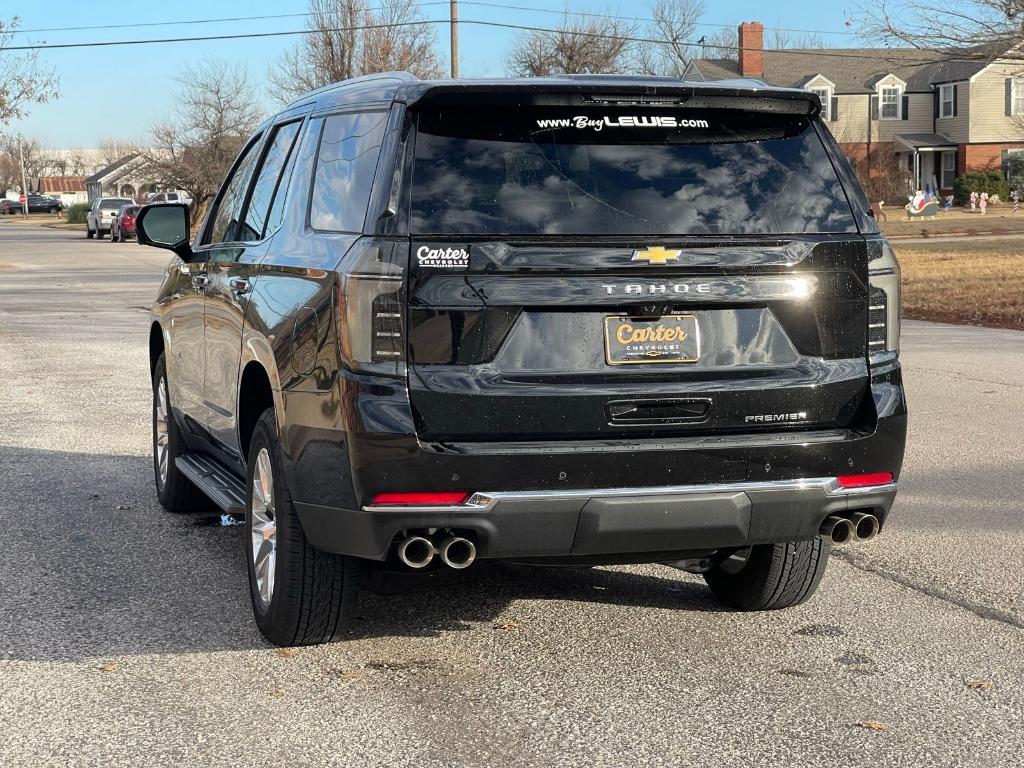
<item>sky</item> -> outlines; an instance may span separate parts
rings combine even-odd
[[[264,88],[268,70],[299,37],[272,38],[41,51],[39,60],[55,70],[60,80],[60,97],[49,104],[32,106],[30,116],[0,129],[23,133],[56,148],[92,147],[102,138],[144,139],[150,125],[173,112],[174,76],[187,63],[208,58],[220,58],[244,64],[257,87],[261,105],[269,115],[277,104]],[[168,22],[305,13],[306,0],[178,0],[173,3],[150,2],[102,4],[72,0],[20,3],[8,1],[0,4],[0,18],[8,19],[16,10],[22,31],[11,44],[87,42],[294,30],[304,28],[303,17],[206,23],[164,24]],[[759,20],[768,27],[819,31],[828,46],[856,46],[845,21],[850,3],[832,0],[791,0],[771,4],[770,11],[762,0],[722,0],[711,2],[696,35],[714,33],[715,25],[732,27],[744,20]],[[489,0],[487,4],[460,0],[460,18],[540,26],[556,26],[563,10],[641,17],[649,16],[649,0],[592,2],[588,0],[567,0],[545,3],[540,0]],[[460,33],[460,74],[465,77],[503,76],[505,52],[517,37],[517,31],[463,24]],[[448,21],[448,1],[419,0],[425,18]],[[158,23],[162,26],[53,31],[54,27],[94,26],[105,22],[112,25]],[[437,24],[439,46],[448,62],[448,24]]]

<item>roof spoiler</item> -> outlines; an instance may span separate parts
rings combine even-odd
[[[450,83],[424,82],[407,85],[400,94],[411,108],[474,105],[519,107],[526,106],[626,106],[708,108],[722,108],[796,115],[814,115],[821,110],[814,93],[795,89],[782,89],[755,85],[748,81],[727,82],[710,84],[688,83],[670,79],[656,84],[645,78],[645,84],[632,83],[624,78],[618,82],[591,83],[576,77],[575,82],[538,79],[536,83],[525,81],[499,84],[456,81]]]

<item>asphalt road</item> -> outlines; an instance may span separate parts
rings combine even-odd
[[[903,353],[912,414],[910,442],[900,498],[883,537],[834,555],[819,594],[805,606],[782,612],[743,615],[717,607],[699,578],[657,566],[577,570],[483,567],[416,585],[390,597],[365,593],[357,628],[345,642],[283,654],[263,642],[250,616],[240,528],[219,527],[211,513],[175,516],[159,509],[152,486],[146,346],[147,311],[166,257],[133,244],[88,241],[76,233],[8,225],[0,227],[0,766],[392,766],[495,765],[593,766],[1020,766],[1024,760],[1024,333],[913,323],[904,328]]]

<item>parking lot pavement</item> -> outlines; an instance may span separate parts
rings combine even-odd
[[[282,653],[263,643],[251,619],[239,528],[221,527],[209,510],[176,517],[159,509],[152,487],[146,341],[148,308],[167,258],[133,244],[87,241],[79,234],[11,225],[0,229],[0,731],[0,766],[277,765],[308,766],[579,765],[1019,766],[1024,745],[1024,549],[1022,419],[1024,333],[912,323],[905,326],[903,355],[912,415],[907,461],[892,522],[878,540],[835,554],[819,594],[806,605],[783,612],[743,614],[720,609],[697,577],[656,566],[589,569],[486,567],[402,585],[394,596],[364,595],[357,627],[346,641]]]

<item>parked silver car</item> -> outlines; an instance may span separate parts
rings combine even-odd
[[[128,198],[114,197],[102,197],[94,200],[87,215],[86,230],[86,237],[90,239],[94,237],[102,238],[110,232],[113,217],[124,205],[131,205],[134,201]]]

